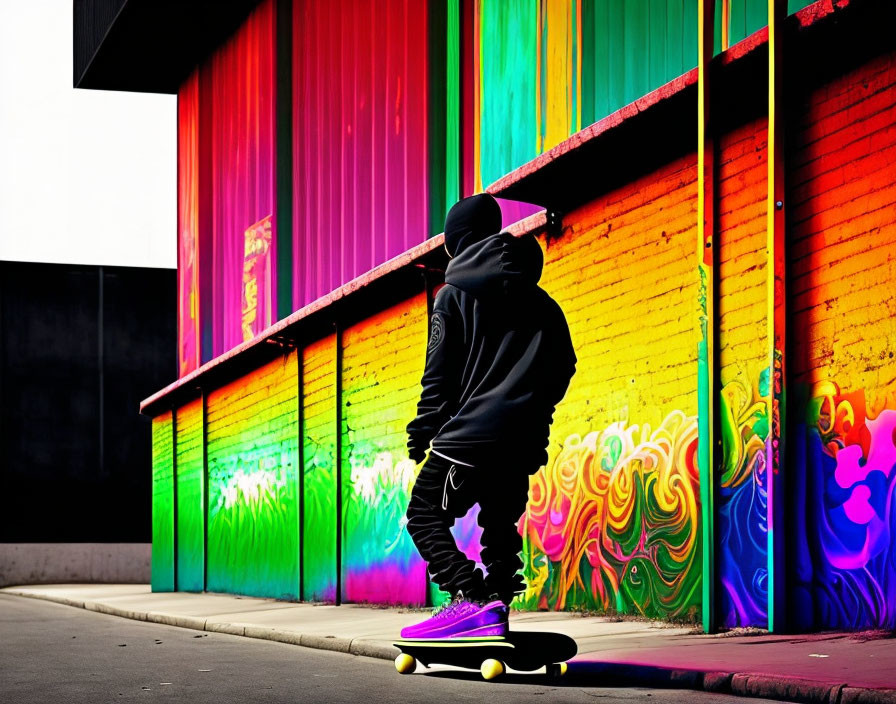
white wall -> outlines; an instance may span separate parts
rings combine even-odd
[[[176,264],[176,96],[72,89],[72,0],[0,0],[0,260],[175,268]]]

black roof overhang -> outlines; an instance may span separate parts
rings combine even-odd
[[[231,35],[258,4],[260,0],[74,0],[73,19],[74,87],[80,88],[174,94],[193,68]]]

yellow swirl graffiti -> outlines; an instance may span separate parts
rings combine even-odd
[[[648,616],[683,617],[696,613],[700,576],[696,453],[697,419],[675,410],[653,431],[649,425],[625,427],[622,421],[584,436],[571,434],[551,463],[531,478],[529,505],[519,528],[529,543],[526,572],[528,588],[522,599],[527,607],[560,609],[576,606],[603,610],[634,611]]]

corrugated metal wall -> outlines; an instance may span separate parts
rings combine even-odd
[[[179,113],[180,342],[181,375],[227,350],[289,312],[275,309],[277,283],[276,160],[292,159],[292,271],[280,271],[295,310],[440,231],[446,209],[461,195],[470,195],[569,136],[692,68],[696,63],[697,0],[431,0],[419,3],[327,3],[322,0],[292,0],[292,18],[275,15],[290,4],[265,0],[239,31],[181,88]],[[276,22],[291,22],[292,155],[275,154]],[[727,43],[733,44],[765,25],[765,0],[717,0],[718,50],[722,48],[722,16],[727,17]],[[533,208],[505,203],[505,223],[533,212]],[[791,13],[809,2],[790,0]]]
[[[433,235],[429,224],[427,3],[386,0],[376,3],[334,3],[323,0],[295,0],[293,17],[294,201],[294,308],[301,307]]]

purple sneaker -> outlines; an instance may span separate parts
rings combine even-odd
[[[492,601],[484,605],[478,602],[456,598],[429,619],[401,630],[401,637],[412,639],[493,637],[506,637],[508,626],[508,607],[501,601]]]

